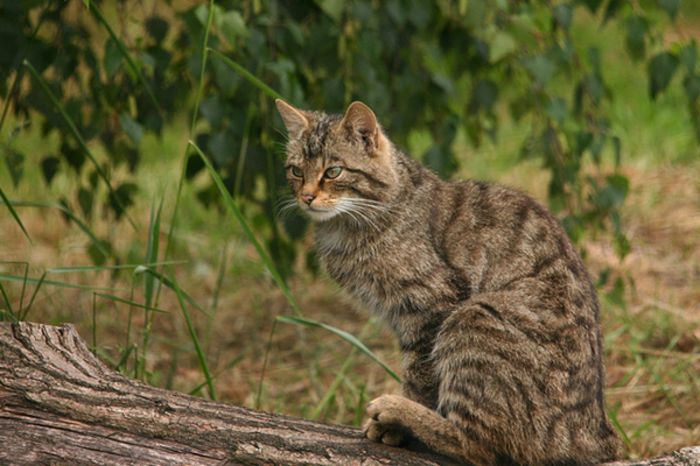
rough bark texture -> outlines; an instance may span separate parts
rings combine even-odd
[[[366,441],[359,430],[342,426],[329,425],[255,411],[159,389],[128,379],[109,369],[93,356],[71,325],[57,327],[28,323],[0,324],[0,465],[38,464],[105,465],[125,464],[156,465],[290,464],[350,464],[363,465],[386,464],[421,465],[454,464],[445,458],[426,452],[416,452],[384,446]],[[622,462],[609,465],[700,465],[700,446],[680,450],[667,457],[641,462]]]

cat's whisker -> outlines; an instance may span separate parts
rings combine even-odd
[[[279,199],[278,200],[275,204],[276,207],[279,208],[286,205],[290,204],[296,204],[296,198],[293,196],[284,196]]]
[[[377,222],[382,221],[388,217],[396,218],[397,213],[393,211],[385,204],[374,201],[365,204],[364,199],[351,198],[349,199],[345,199],[344,205],[354,212],[358,213],[367,223],[371,223],[371,226],[376,230],[380,230],[380,227]]]
[[[342,204],[338,204],[336,208],[340,212],[346,214],[353,222],[357,227],[361,227],[365,224],[369,224],[374,227],[373,222],[360,213],[355,209],[353,209],[346,205]]]
[[[289,136],[287,132],[278,127],[274,126],[276,127],[273,127],[274,131],[281,135],[286,144],[289,140]]]
[[[287,218],[287,217],[294,209],[298,207],[298,204],[295,198],[290,198],[282,199],[276,203],[275,211],[275,215],[278,219],[283,220]]]
[[[360,223],[368,225],[375,230],[379,231],[380,229],[379,225],[377,224],[375,220],[371,218],[371,215],[361,209],[362,208],[347,208],[343,210],[357,220],[358,227]],[[362,222],[358,221],[362,219]]]
[[[385,203],[379,201],[367,199],[357,198],[346,198],[345,201],[354,207],[362,208],[370,210],[374,210],[379,212],[384,213],[395,215],[396,214],[390,206]]]

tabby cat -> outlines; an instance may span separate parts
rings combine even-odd
[[[446,182],[398,150],[386,136],[370,107],[354,101],[343,116],[300,110],[279,99],[276,104],[288,132],[286,171],[299,207],[314,221],[317,250],[328,273],[346,290],[382,317],[397,334],[404,359],[403,396],[383,395],[368,404],[365,431],[367,438],[393,446],[415,438],[437,452],[477,465],[508,464],[533,465],[593,464],[616,458],[621,446],[604,410],[599,309],[596,292],[576,250],[555,218],[536,201],[517,191],[477,181]]]

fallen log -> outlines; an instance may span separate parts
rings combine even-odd
[[[252,410],[156,388],[129,379],[108,368],[95,357],[71,325],[59,327],[28,323],[0,323],[0,464],[146,465],[303,464],[340,464],[373,465],[378,464],[427,465],[456,464],[450,460],[419,448],[414,451],[381,445],[365,440],[360,430],[343,426],[325,424]],[[690,447],[666,457],[644,462],[618,462],[613,465],[681,465],[700,464],[700,447]]]

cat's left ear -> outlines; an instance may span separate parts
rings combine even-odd
[[[367,105],[359,101],[354,101],[348,108],[342,120],[342,126],[352,133],[358,140],[363,142],[368,150],[373,154],[379,146],[379,126],[375,114]]]
[[[309,126],[309,121],[302,111],[294,107],[281,99],[276,99],[275,104],[287,130],[290,140],[298,139]]]

